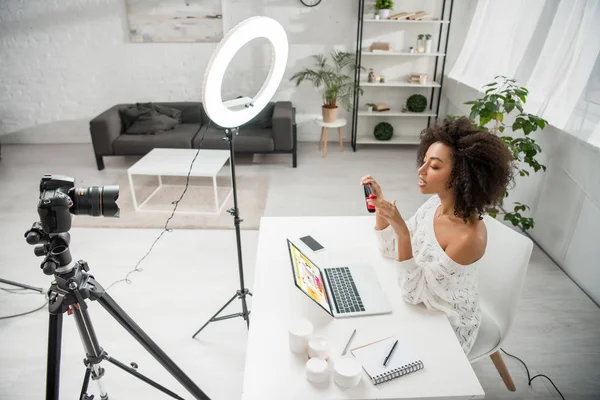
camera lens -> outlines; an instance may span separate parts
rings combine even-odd
[[[114,185],[108,186],[95,186],[84,188],[73,188],[69,193],[73,201],[73,205],[71,208],[71,212],[76,215],[82,215],[112,217],[119,217],[119,208],[116,202],[119,195],[119,186]]]

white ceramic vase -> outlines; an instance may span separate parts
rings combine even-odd
[[[429,40],[425,40],[425,44],[424,49],[425,49],[425,53],[431,53],[432,47],[432,39],[427,39]]]
[[[379,17],[380,15],[380,19],[388,19],[390,14],[390,9],[379,9],[378,12]]]

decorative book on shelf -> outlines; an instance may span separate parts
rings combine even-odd
[[[390,43],[384,42],[374,42],[370,47],[370,51],[373,52],[391,52],[392,50]]]
[[[379,111],[377,112],[385,111],[389,111],[390,109],[390,108],[387,104],[383,103],[376,103],[374,106],[374,111]]]
[[[395,337],[391,337],[350,350],[357,360],[369,376],[373,384],[376,385],[390,381],[420,370],[424,368],[423,362],[416,357],[408,346],[400,339]],[[399,341],[386,366],[384,366],[384,362],[397,339]]]
[[[438,20],[438,18],[434,17],[428,13],[424,11],[419,11],[415,12],[401,12],[390,16],[389,19],[392,20]]]

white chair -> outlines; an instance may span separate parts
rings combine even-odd
[[[473,363],[489,355],[505,384],[510,391],[515,391],[515,386],[503,360],[499,349],[510,331],[514,320],[533,246],[532,240],[488,216],[485,216],[484,221],[486,225],[488,238],[485,254],[478,268],[479,291],[482,313],[482,319],[478,335],[468,356],[470,362]]]

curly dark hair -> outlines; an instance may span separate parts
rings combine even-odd
[[[485,130],[480,129],[465,117],[452,120],[446,120],[440,124],[430,126],[421,132],[421,141],[418,149],[417,162],[419,167],[423,165],[425,156],[430,146],[436,142],[440,142],[452,148],[453,165],[447,188],[454,188],[455,204],[454,215],[466,221],[478,213],[480,219],[487,208],[498,204],[509,184],[514,181],[514,161],[512,153],[507,146],[499,137]]]

